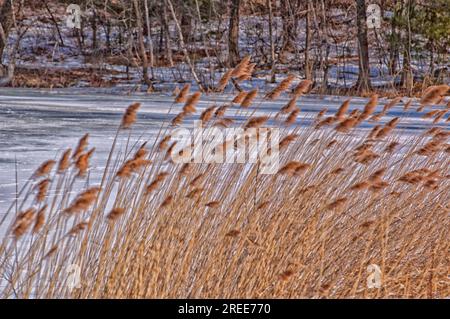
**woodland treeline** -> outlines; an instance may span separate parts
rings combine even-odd
[[[334,76],[333,67],[354,64],[357,69],[357,80],[344,89],[360,93],[373,90],[375,86],[370,76],[371,68],[378,68],[393,79],[388,87],[411,95],[419,87],[448,81],[447,63],[450,38],[450,0],[401,0],[397,1],[383,0],[225,0],[90,0],[86,1],[12,0],[0,0],[0,86],[11,86],[21,54],[22,40],[33,27],[35,21],[46,19],[53,29],[54,40],[61,49],[68,45],[68,37],[76,40],[79,55],[84,56],[94,63],[108,61],[140,69],[140,82],[151,90],[159,80],[153,69],[165,67],[176,70],[180,64],[189,70],[190,78],[203,90],[211,90],[220,75],[226,68],[235,66],[245,55],[251,55],[254,63],[253,75],[264,74],[266,81],[275,82],[280,75],[293,71],[303,78],[313,80],[315,88],[324,93],[330,92],[330,79]],[[81,19],[81,28],[68,32],[65,23],[65,8],[71,3],[80,5],[83,12]],[[371,30],[367,25],[367,6],[374,3],[380,6],[381,27]],[[240,83],[234,83],[238,89]]]

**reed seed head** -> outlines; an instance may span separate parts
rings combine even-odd
[[[123,116],[122,121],[121,127],[125,129],[129,128],[134,124],[136,120],[136,116],[137,110],[141,107],[141,103],[133,103],[127,108]]]
[[[34,175],[36,177],[40,177],[49,175],[56,162],[53,160],[48,160],[44,162],[43,162],[35,172]]]
[[[180,91],[175,98],[174,103],[185,103],[187,100],[187,96],[188,96],[191,85],[186,83]]]

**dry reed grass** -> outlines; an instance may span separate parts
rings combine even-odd
[[[274,175],[259,175],[258,165],[230,164],[178,164],[168,161],[177,142],[172,142],[170,133],[161,133],[153,149],[145,149],[146,144],[127,152],[127,159],[114,141],[101,184],[79,186],[76,181],[85,181],[92,151],[87,152],[88,134],[81,139],[71,158],[70,148],[64,152],[56,170],[54,161],[47,161],[36,170],[30,183],[26,185],[23,194],[38,193],[37,197],[24,195],[11,207],[19,207],[19,213],[11,209],[3,223],[9,229],[0,246],[1,296],[12,298],[201,298],[282,298],[311,297],[322,298],[373,297],[431,298],[448,297],[449,202],[450,196],[448,144],[448,130],[437,128],[400,140],[396,127],[402,120],[401,116],[375,128],[366,136],[352,132],[373,113],[377,105],[377,97],[373,95],[362,112],[353,111],[346,115],[352,102],[348,99],[320,130],[315,129],[316,124],[309,126],[296,126],[299,110],[290,105],[280,142],[280,171]],[[195,93],[188,97],[189,86],[185,86],[177,95],[175,103],[185,103],[183,112],[194,112],[200,95]],[[381,289],[369,289],[366,284],[369,264],[378,264],[383,273]],[[223,120],[229,106],[225,105],[208,109],[200,115],[212,125]],[[68,289],[66,268],[71,264],[79,265],[82,274],[80,288]],[[132,104],[126,111],[117,134],[125,134],[123,128],[133,129],[139,104]],[[242,76],[249,70],[249,59],[245,59],[219,83],[222,90],[230,78]],[[264,126],[270,117],[256,117],[249,111],[243,125],[248,128]],[[267,97],[273,99],[287,90],[292,80],[288,78]],[[308,90],[310,82],[303,82],[294,90],[295,101]],[[257,95],[256,90],[246,93],[241,103],[248,107]],[[428,102],[442,91],[427,94],[422,102]],[[396,99],[385,105],[386,112],[400,100]]]

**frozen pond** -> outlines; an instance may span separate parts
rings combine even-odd
[[[79,89],[47,90],[1,88],[0,93],[0,216],[14,199],[16,187],[20,188],[39,164],[45,160],[58,158],[64,149],[75,146],[79,138],[86,133],[90,133],[90,147],[96,147],[90,178],[97,179],[103,167],[118,125],[125,108],[133,102],[141,102],[142,106],[138,114],[138,120],[132,132],[134,139],[152,140],[164,120],[170,118],[180,110],[181,106],[174,108],[169,117],[167,113],[172,103],[173,97],[168,94],[148,94],[140,93],[129,95],[92,89]],[[334,113],[346,97],[320,96],[311,95],[301,98],[298,105],[301,109],[300,123],[304,125],[312,120],[315,114],[325,107],[329,109],[329,114]],[[382,119],[385,121],[402,113],[402,119],[399,128],[408,135],[431,122],[421,118],[421,114],[413,111],[416,107],[415,103],[407,114],[403,110],[403,103],[399,103]],[[198,113],[214,103],[220,104],[230,100],[231,95],[209,95],[203,96],[198,106]],[[274,102],[264,102],[261,106],[261,112],[276,112],[288,102],[288,97],[284,96]],[[362,109],[367,99],[353,98],[350,109]],[[228,117],[235,117],[236,112],[231,107]],[[386,100],[380,99],[380,109]],[[448,126],[448,122],[440,125]],[[18,184],[16,186],[16,172]],[[184,125],[189,125],[189,121]]]

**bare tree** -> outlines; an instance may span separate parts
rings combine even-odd
[[[144,42],[143,30],[142,15],[138,1],[139,0],[133,0],[136,16],[136,21],[138,32],[138,41],[139,49],[142,61],[143,76],[143,80],[151,89],[152,85],[152,84],[148,74],[148,60]]]
[[[268,21],[269,25],[270,48],[270,53],[271,73],[270,83],[274,83],[276,82],[275,65],[275,48],[273,36],[273,17],[272,0],[267,0],[268,12],[269,17]]]
[[[236,65],[240,60],[238,43],[239,39],[239,20],[240,0],[231,0],[231,7],[229,24],[228,45],[228,61],[230,66]]]
[[[52,22],[53,23],[58,34],[59,39],[60,41],[60,45],[64,47],[65,46],[61,32],[56,19],[49,6],[48,5],[47,1],[45,0],[44,3],[44,5],[51,18]],[[94,33],[94,36],[96,36],[96,33]]]
[[[195,70],[194,64],[193,64],[188,52],[185,44],[182,30],[179,22],[176,16],[174,8],[172,3],[171,0],[167,0],[167,4],[172,15],[172,17],[175,23],[176,28],[178,32],[181,47],[187,63],[190,69],[192,75],[198,86],[201,91],[204,91],[204,88]]]
[[[357,0],[356,8],[357,10],[357,36],[358,44],[359,66],[358,79],[356,84],[356,88],[358,92],[365,92],[371,90],[371,84],[369,74],[369,54],[367,33],[366,10],[366,5],[365,0]]]
[[[180,11],[181,13],[181,17],[179,21],[185,43],[190,43],[190,42],[193,38],[193,18],[191,10],[192,2],[193,1],[187,0],[181,0],[183,1],[178,1],[174,4],[179,13]]]
[[[0,87],[8,86],[12,81],[14,77],[16,60],[16,54],[18,50],[21,38],[22,38],[23,34],[17,36],[17,38],[15,42],[11,47],[9,51],[10,60],[9,61],[4,75],[1,74],[3,72],[0,72],[0,83]]]
[[[412,94],[413,84],[413,75],[411,65],[411,17],[414,4],[414,0],[404,0],[404,15],[406,18],[406,39],[404,40],[403,61],[402,79],[401,80],[403,86],[406,90],[408,95]]]
[[[153,42],[152,40],[151,33],[151,27],[149,11],[148,0],[145,0],[144,3],[144,10],[146,24],[147,34],[147,40],[148,48],[150,55],[150,61],[149,61],[151,69],[153,70],[154,62]]]
[[[282,27],[283,27],[282,38],[282,42],[281,55],[285,52],[292,52],[295,48],[295,43],[297,36],[297,9],[299,1],[296,5],[295,0],[280,0],[281,9]]]
[[[328,21],[327,12],[324,0],[320,0],[320,4],[322,19],[322,24],[321,22],[322,29],[320,33],[321,41],[321,46],[324,46],[324,48],[320,50],[321,54],[320,61],[320,72],[322,75],[322,83],[320,92],[324,94],[328,86],[329,61],[330,49],[328,33],[329,33],[328,26]],[[324,50],[324,57],[322,54]]]
[[[9,46],[8,53],[9,60],[5,73],[2,69],[1,63],[0,65],[0,87],[6,86],[10,84],[14,77],[16,62],[16,58],[19,48],[21,40],[27,31],[30,26],[23,26],[22,22],[19,25],[12,2],[12,0],[8,0],[3,4],[9,3],[10,7],[9,12],[11,16],[3,16],[7,20],[10,19],[11,23],[8,30],[10,30],[13,26],[16,34],[16,38],[13,45]],[[4,44],[4,49],[7,48],[7,38],[4,29],[0,22],[0,36]],[[22,2],[20,2],[17,11],[21,13],[22,6]],[[4,11],[5,15],[7,13]],[[6,21],[4,20],[0,20],[0,21]]]
[[[306,79],[311,80],[312,78],[312,68],[309,51],[310,51],[311,43],[311,18],[312,4],[310,0],[308,0],[307,7],[306,17],[305,44],[304,58],[305,62],[304,67],[305,71],[304,71]]]
[[[389,70],[391,75],[395,75],[397,68],[397,63],[399,52],[399,44],[400,36],[398,30],[398,23],[399,11],[397,5],[394,5],[393,11],[393,15],[391,18],[390,24],[391,30],[389,36]]]
[[[168,24],[167,9],[167,0],[163,0],[163,2],[161,8],[161,41],[165,40],[164,41],[164,45],[165,55],[169,63],[169,66],[172,67],[174,66],[174,62],[173,62],[171,46],[170,35]]]
[[[2,5],[0,7],[0,61],[1,63],[3,53],[7,44],[8,35],[13,23],[12,22],[12,1],[10,0],[4,0]]]

